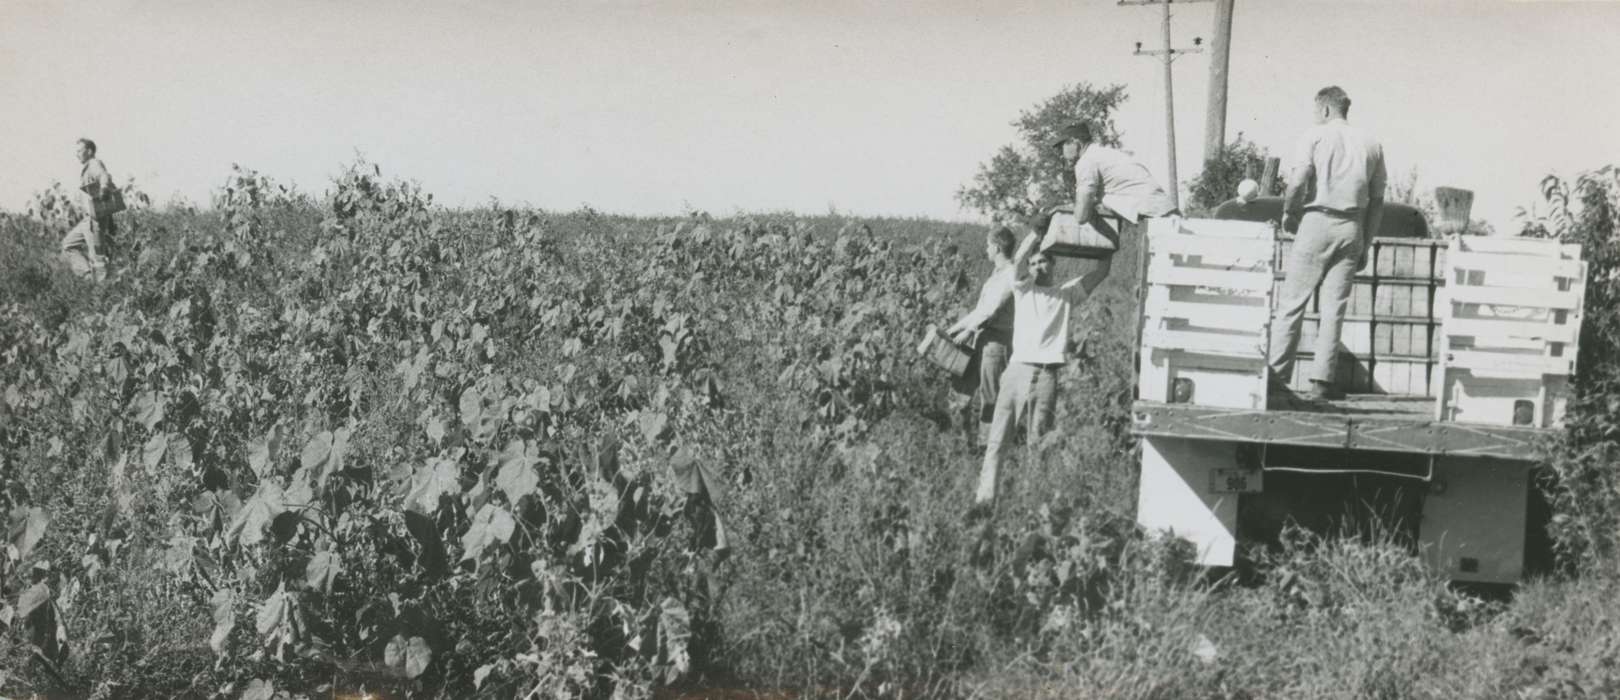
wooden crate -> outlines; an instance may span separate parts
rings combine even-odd
[[[1139,379],[1140,398],[1147,400],[1238,408],[1264,408],[1266,400],[1266,355],[1272,311],[1275,241],[1272,227],[1261,223],[1188,219],[1158,219],[1148,224],[1148,264]]]
[[[1577,353],[1586,274],[1580,246],[1538,239],[1463,236],[1451,238],[1452,249],[1446,262],[1446,285],[1437,301],[1440,317],[1441,390],[1436,410],[1439,419],[1475,423],[1553,427],[1561,424]]]
[[[930,323],[925,329],[923,338],[918,347],[918,353],[931,364],[945,370],[953,376],[961,377],[972,360],[970,351],[954,343],[951,338],[936,326]]]

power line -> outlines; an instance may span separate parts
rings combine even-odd
[[[1170,5],[1177,0],[1119,0],[1118,5],[1163,5],[1163,48],[1158,50],[1143,50],[1141,41],[1136,43],[1135,55],[1160,57],[1163,63],[1165,95],[1166,131],[1168,150],[1169,185],[1168,190],[1173,203],[1179,208],[1179,183],[1177,169],[1174,116],[1172,63],[1177,56],[1190,53],[1199,53],[1203,51],[1201,37],[1195,37],[1193,47],[1173,48],[1171,36],[1171,18]],[[1196,2],[1207,2],[1211,0],[1179,0],[1184,4]]]

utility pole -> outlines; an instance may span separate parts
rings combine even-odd
[[[1215,0],[1214,34],[1211,49],[1205,137],[1205,163],[1218,157],[1224,146],[1225,124],[1228,84],[1229,51],[1234,7],[1234,0]]]
[[[1163,6],[1163,50],[1142,50],[1142,42],[1137,42],[1135,54],[1161,57],[1163,63],[1167,133],[1169,180],[1168,192],[1174,205],[1179,207],[1179,180],[1177,175],[1173,96],[1173,84],[1171,64],[1177,55],[1202,52],[1202,38],[1195,38],[1193,48],[1172,48],[1170,4],[1177,0],[1119,0],[1119,5],[1150,5],[1157,4]],[[1210,0],[1179,0],[1184,4],[1195,2],[1206,2]]]

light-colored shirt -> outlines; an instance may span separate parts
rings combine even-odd
[[[1074,168],[1077,200],[1081,189],[1089,189],[1093,202],[1098,202],[1130,221],[1136,221],[1143,217],[1155,217],[1167,215],[1177,208],[1163,188],[1153,179],[1146,166],[1131,155],[1119,150],[1094,143],[1085,147]]]
[[[990,274],[983,284],[976,306],[953,327],[957,329],[978,329],[1004,337],[1011,337],[1014,325],[1014,312],[1012,300],[1013,275],[1014,269],[1011,264],[1003,264]]]
[[[80,190],[93,197],[100,197],[103,192],[115,186],[113,180],[103,163],[97,158],[92,157],[82,164]]]
[[[1288,211],[1293,212],[1309,208],[1319,208],[1345,213],[1365,212],[1372,195],[1382,200],[1387,180],[1382,147],[1367,130],[1350,125],[1343,118],[1335,118],[1306,130],[1293,152],[1295,175],[1289,178],[1291,186],[1286,199]],[[1294,183],[1310,183],[1315,194],[1307,204],[1298,204],[1303,195],[1295,190]],[[1302,177],[1297,169],[1305,169]]]
[[[1014,313],[1014,324],[1011,361],[1034,364],[1055,364],[1068,362],[1067,350],[1073,308],[1090,296],[1082,283],[1082,278],[1077,278],[1060,286],[1039,286],[1034,284],[1032,276],[1012,282]]]

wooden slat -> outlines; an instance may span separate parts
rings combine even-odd
[[[1477,270],[1486,272],[1488,282],[1492,273],[1514,277],[1546,277],[1545,288],[1556,289],[1554,278],[1559,277],[1578,279],[1582,277],[1584,264],[1580,261],[1534,256],[1524,256],[1452,251],[1449,256],[1448,266],[1454,270]],[[1455,280],[1457,276],[1453,275],[1449,278]],[[1539,282],[1536,288],[1542,288]]]
[[[1201,255],[1226,258],[1250,258],[1263,265],[1270,261],[1273,254],[1274,246],[1270,240],[1260,239],[1240,239],[1209,237],[1196,235],[1162,235],[1152,241],[1154,252],[1188,255]]]
[[[1265,355],[1261,349],[1262,339],[1257,335],[1229,335],[1188,331],[1178,331],[1150,328],[1143,331],[1143,346],[1157,349],[1180,350],[1228,356],[1261,359]]]
[[[1458,251],[1518,255],[1532,255],[1553,258],[1560,257],[1572,259],[1580,259],[1582,254],[1581,246],[1577,244],[1565,244],[1555,240],[1518,237],[1487,236],[1472,236],[1459,239]]]
[[[1150,300],[1145,314],[1150,318],[1161,319],[1185,319],[1198,326],[1230,329],[1249,332],[1254,332],[1269,321],[1270,314],[1265,307],[1228,304],[1220,304]]]
[[[1448,361],[1446,365],[1448,370],[1465,369],[1493,376],[1535,378],[1545,375],[1565,375],[1570,373],[1571,358],[1474,351],[1453,351],[1447,353]]]
[[[1558,309],[1573,309],[1578,307],[1582,301],[1580,292],[1577,288],[1562,292],[1554,288],[1530,291],[1516,288],[1451,284],[1448,291],[1451,303],[1472,303]]]
[[[1168,235],[1188,235],[1202,237],[1259,239],[1271,240],[1274,232],[1271,225],[1264,223],[1227,220],[1154,218],[1149,220],[1148,227],[1151,236],[1155,238]]]
[[[1268,292],[1273,282],[1271,272],[1236,271],[1194,268],[1181,268],[1163,264],[1156,258],[1150,265],[1148,277],[1150,283],[1169,285],[1183,285],[1215,288],[1246,292],[1258,296]]]
[[[1502,319],[1460,318],[1453,317],[1445,320],[1440,329],[1446,336],[1470,336],[1475,338],[1477,343],[1489,344],[1490,340],[1497,339],[1536,340],[1544,342],[1574,343],[1578,335],[1578,327],[1572,324],[1557,325],[1543,322]]]

